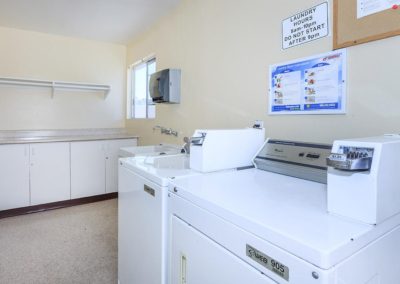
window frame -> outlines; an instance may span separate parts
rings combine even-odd
[[[155,55],[150,55],[132,64],[128,67],[127,74],[127,119],[131,120],[136,119],[155,119],[155,104],[151,102],[149,91],[149,77],[150,79],[149,70],[149,65],[154,63],[156,67],[156,57]],[[146,96],[145,113],[145,117],[137,117],[135,113],[135,69],[142,65],[145,64],[146,72]],[[154,109],[154,116],[149,116],[149,108],[151,105]],[[154,73],[156,72],[156,68],[155,69]]]

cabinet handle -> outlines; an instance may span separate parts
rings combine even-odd
[[[33,150],[31,152],[33,157],[35,154],[35,148],[33,146],[31,150]]]
[[[180,266],[181,267],[180,272],[180,284],[185,284],[187,283],[186,278],[186,266],[187,260],[185,255],[181,253]]]

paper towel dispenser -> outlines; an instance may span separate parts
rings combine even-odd
[[[181,69],[165,69],[152,74],[150,77],[149,86],[149,92],[153,102],[156,103],[180,103],[181,75]]]

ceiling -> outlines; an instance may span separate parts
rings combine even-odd
[[[148,28],[160,18],[174,8],[181,0],[0,0],[0,26],[41,32],[60,35],[82,38],[117,43],[126,44]]]

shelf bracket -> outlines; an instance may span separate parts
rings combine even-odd
[[[51,98],[53,99],[55,95],[55,83],[53,80],[52,85],[52,91]]]

